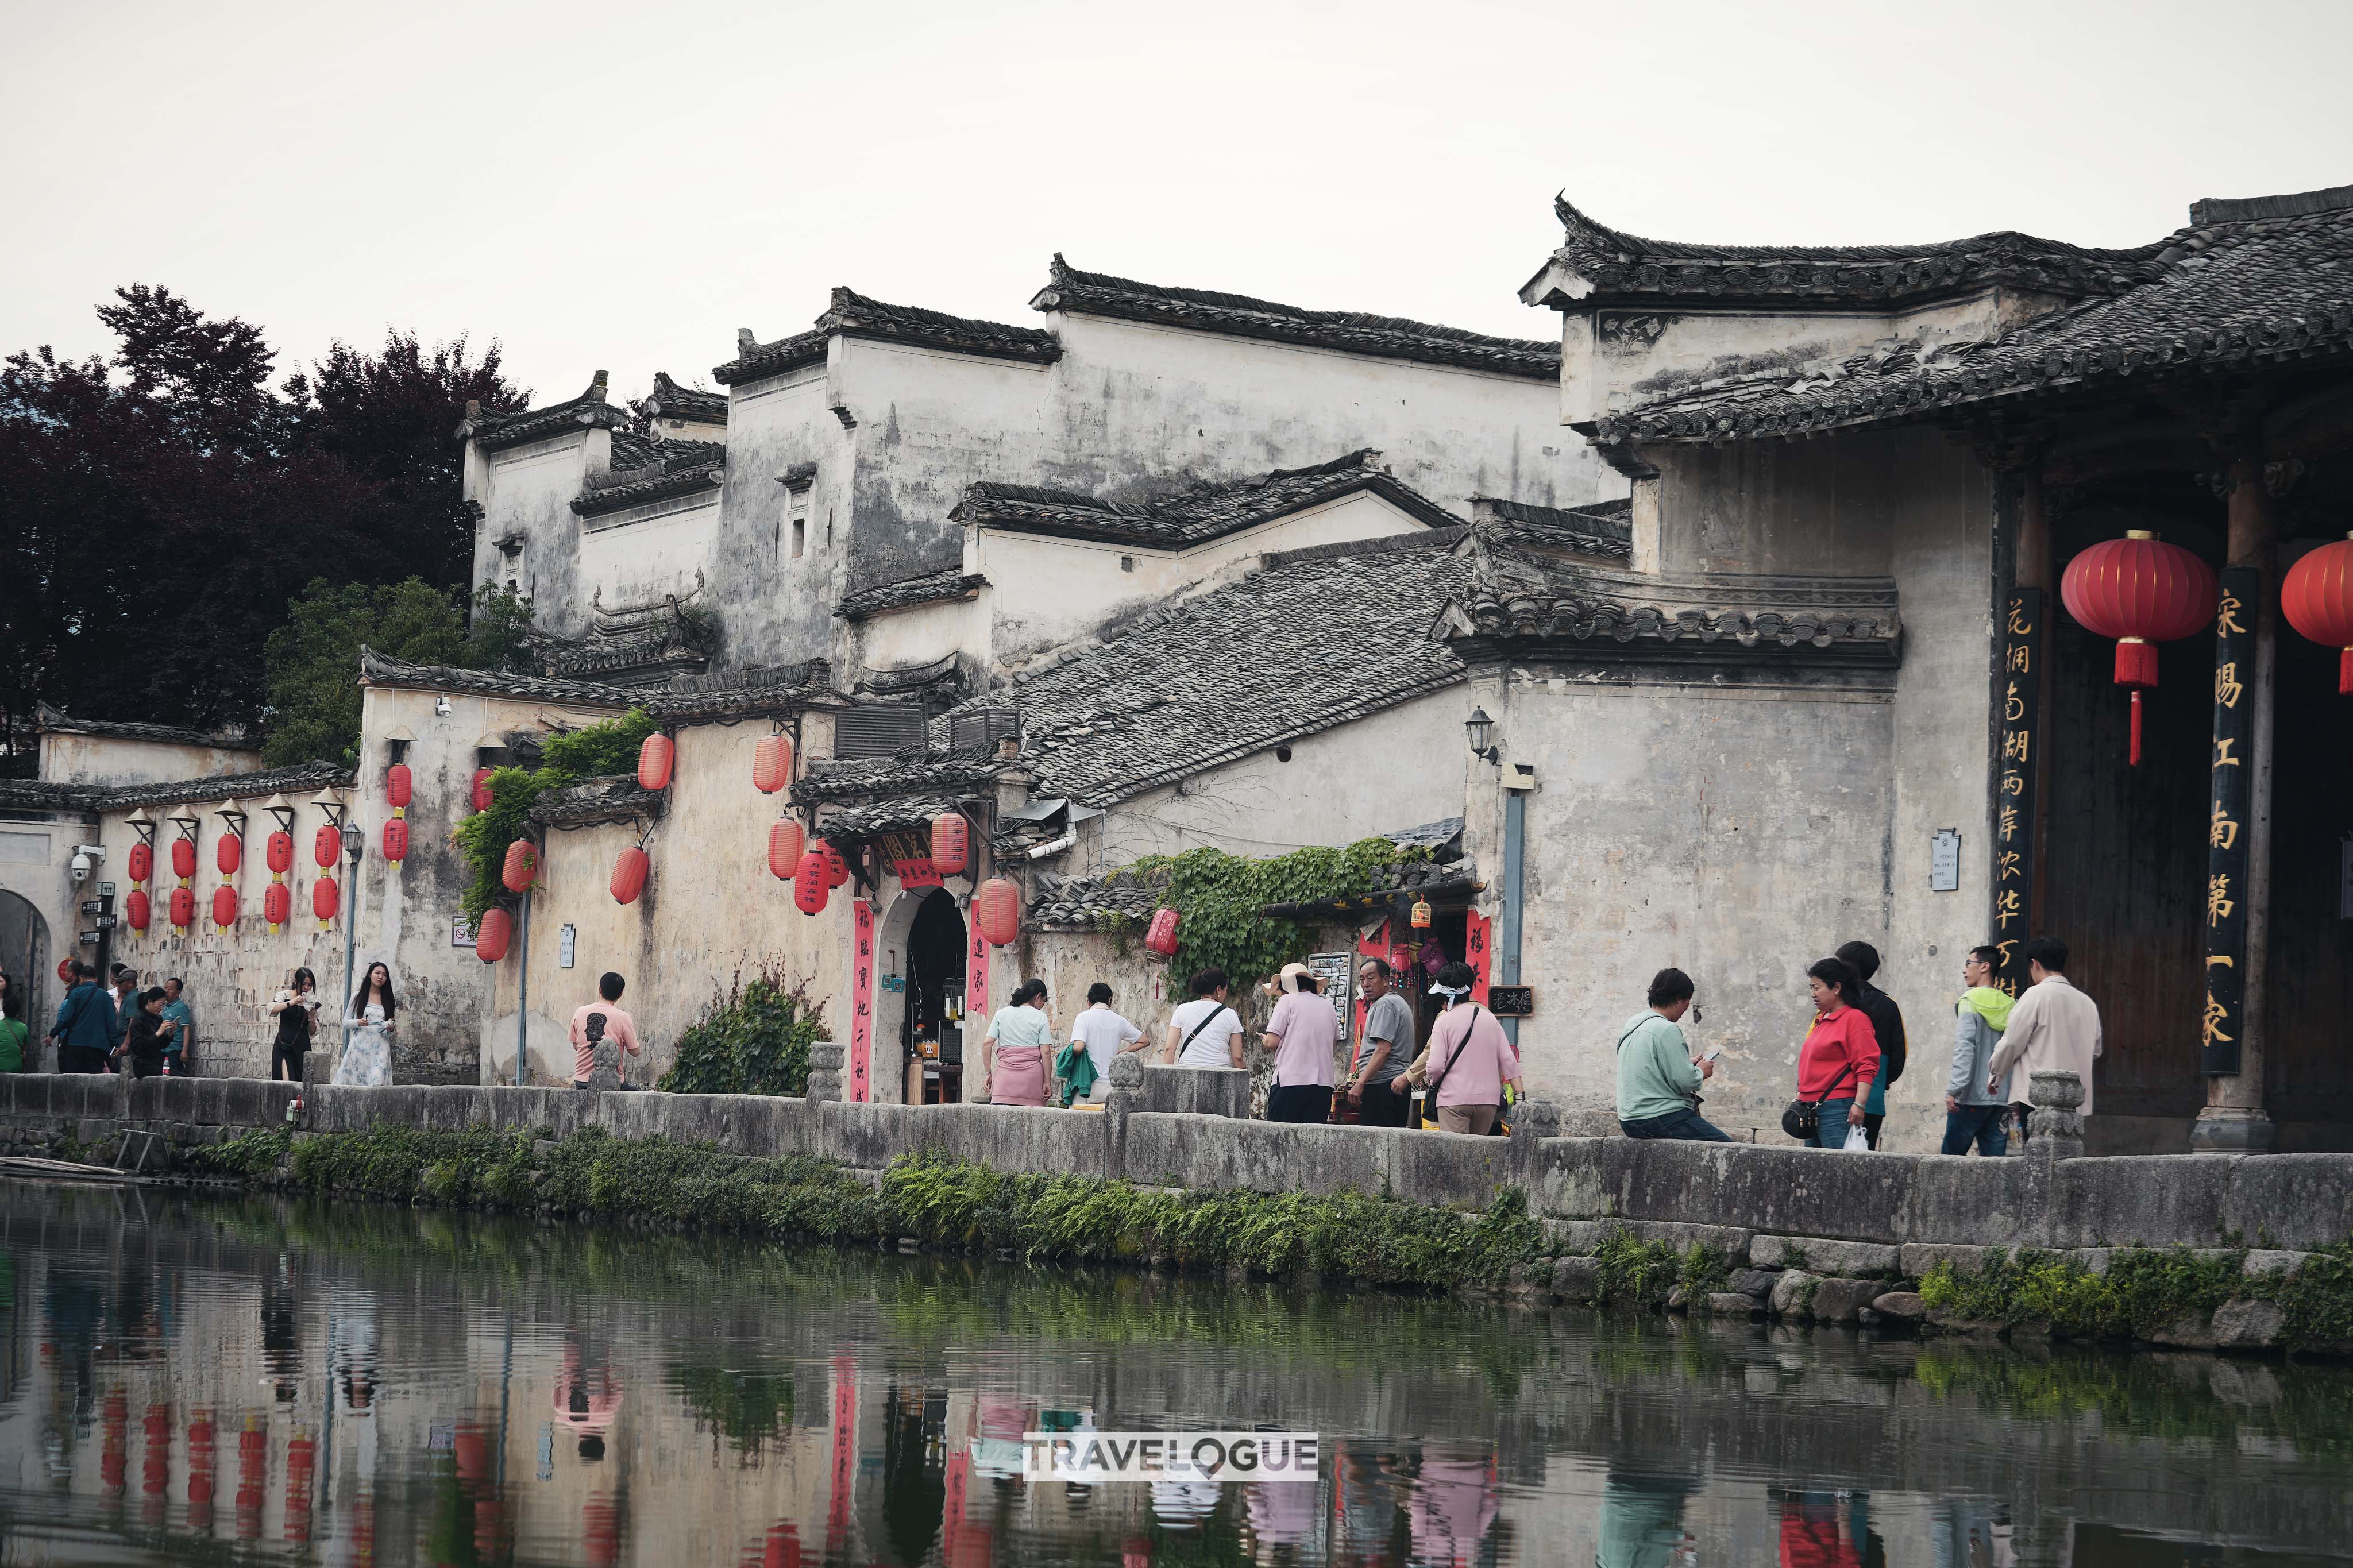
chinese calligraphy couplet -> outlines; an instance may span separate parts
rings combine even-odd
[[[2000,957],[1996,984],[2016,996],[2027,983],[2021,944],[2031,931],[2036,814],[2036,766],[2041,742],[2039,720],[2043,643],[2044,594],[2039,587],[2017,587],[2009,595],[2004,625],[2002,725],[1995,799],[1994,933]]]
[[[2209,868],[2201,928],[2205,935],[2206,997],[2200,1025],[2200,1071],[2209,1077],[2238,1074],[2243,1032],[2246,921],[2245,898],[2250,845],[2244,830],[2251,795],[2245,758],[2252,750],[2254,703],[2245,700],[2247,674],[2253,669],[2254,640],[2246,611],[2260,594],[2260,573],[2253,567],[2231,567],[2221,571],[2215,662],[2212,749],[2210,764]]]
[[[876,988],[876,951],[874,912],[871,901],[863,898],[852,900],[853,936],[852,1019],[847,1100],[855,1103],[869,1102],[872,1048],[874,996]]]

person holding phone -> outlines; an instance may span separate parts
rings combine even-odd
[[[293,973],[290,987],[278,991],[266,1011],[277,1019],[269,1074],[271,1081],[303,1082],[306,1056],[315,1039],[319,1003],[315,975],[309,967],[298,967]]]
[[[1657,973],[1648,987],[1646,1010],[1629,1020],[1620,1032],[1617,1046],[1617,1112],[1622,1131],[1630,1138],[1719,1142],[1733,1141],[1699,1114],[1699,1089],[1713,1073],[1714,1055],[1694,1062],[1679,1023],[1692,1009],[1696,988],[1688,974],[1671,966]]]

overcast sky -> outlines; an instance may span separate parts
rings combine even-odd
[[[111,346],[90,311],[118,283],[153,282],[263,326],[290,372],[337,338],[372,345],[386,326],[503,342],[511,373],[544,400],[571,396],[602,366],[632,395],[659,369],[704,384],[744,324],[767,340],[807,326],[836,283],[891,300],[1022,323],[1055,249],[1083,268],[1325,308],[1376,310],[1530,338],[1557,330],[1514,294],[1556,242],[1556,189],[1613,226],[1665,238],[1805,244],[1940,239],[2008,227],[2088,244],[2142,243],[2184,223],[2189,201],[2353,184],[2353,120],[2344,85],[2353,5],[2310,3],[1640,5],[1441,3],[915,4],[211,5],[0,0],[0,91],[10,135],[0,170],[0,352],[47,342],[74,354]]]

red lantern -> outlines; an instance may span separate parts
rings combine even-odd
[[[405,859],[409,842],[409,825],[404,817],[394,817],[384,825],[382,842],[384,858],[389,862],[397,863]]]
[[[493,769],[487,767],[479,767],[473,774],[470,788],[471,807],[477,812],[488,810],[494,802],[494,795],[490,783]]]
[[[659,792],[665,789],[672,778],[675,751],[673,740],[667,734],[657,732],[647,737],[641,745],[637,774],[638,785],[648,791]]]
[[[397,763],[391,765],[386,775],[386,798],[389,805],[396,809],[406,808],[410,803],[412,793],[412,779],[410,771],[406,764]]]
[[[287,885],[281,882],[273,882],[267,887],[263,894],[263,916],[274,933],[283,925],[290,914],[291,894]]]
[[[70,984],[73,981],[73,966],[77,961],[71,958],[59,959],[57,970],[58,979]]]
[[[2158,686],[2157,642],[2180,640],[2206,628],[2216,613],[2219,583],[2214,572],[2191,552],[2161,542],[2149,531],[2131,530],[2124,539],[2102,542],[2081,552],[2069,564],[2062,579],[2062,597],[2071,616],[2097,636],[2118,638],[2115,681],[2132,691],[2130,761],[2136,766],[2141,758],[2141,692]]]
[[[212,898],[211,911],[214,923],[224,931],[234,925],[238,918],[239,903],[237,892],[233,887],[224,885],[216,890]]]
[[[233,832],[227,832],[217,840],[216,858],[217,868],[223,876],[235,876],[241,866],[242,837]]]
[[[174,841],[172,847],[173,875],[183,879],[194,878],[196,870],[196,848],[193,838],[183,837]]]
[[[2293,628],[2310,641],[2340,648],[2339,694],[2353,695],[2353,534],[2347,539],[2320,546],[2299,559],[2287,573],[2282,588],[2283,609]]]
[[[796,907],[805,914],[813,916],[824,909],[828,900],[830,884],[828,880],[826,858],[818,849],[813,847],[800,858],[794,879]]]
[[[290,833],[280,829],[269,834],[265,846],[266,862],[269,871],[281,876],[290,868],[293,858],[293,842]]]
[[[778,879],[791,879],[804,851],[805,830],[797,819],[785,818],[773,825],[768,839],[767,862],[771,873]]]
[[[1148,951],[1162,957],[1172,957],[1178,949],[1179,912],[1173,909],[1162,908],[1155,910],[1148,927],[1145,944]]]
[[[151,897],[145,890],[134,889],[128,896],[126,901],[126,919],[132,931],[143,933],[148,930],[151,918]]]
[[[811,848],[823,858],[826,884],[828,889],[842,887],[849,881],[850,875],[846,858],[839,849],[826,839],[818,839],[811,844]]]
[[[133,844],[129,852],[127,868],[129,879],[135,883],[146,881],[152,875],[153,864],[153,852],[150,844],[143,840]]]
[[[486,963],[498,963],[506,954],[512,940],[513,923],[511,912],[501,907],[493,907],[483,913],[477,930],[475,950],[478,959]]]
[[[340,904],[339,887],[333,877],[321,876],[313,885],[311,902],[314,916],[323,923],[332,922],[337,915]]]
[[[537,860],[536,846],[527,838],[518,838],[511,843],[505,854],[501,872],[501,884],[508,891],[521,893],[529,890],[535,881]]]
[[[974,896],[973,906],[976,926],[986,941],[996,946],[1006,946],[1018,940],[1020,930],[1021,899],[1018,888],[1009,880],[997,877],[984,882]]]
[[[341,838],[337,828],[332,824],[322,824],[314,834],[313,857],[315,865],[322,870],[334,866],[341,851]]]
[[[776,794],[790,783],[793,765],[793,743],[789,736],[778,733],[762,737],[757,743],[754,762],[754,780],[756,788],[765,794]]]
[[[174,927],[184,931],[195,921],[195,900],[192,888],[181,887],[172,890],[169,902],[170,921]]]
[[[950,812],[934,817],[930,833],[930,858],[934,870],[943,876],[963,873],[966,870],[969,854],[968,824],[961,813]]]
[[[617,858],[609,886],[617,903],[628,905],[637,900],[644,887],[649,867],[649,857],[642,847],[631,846],[623,849]]]

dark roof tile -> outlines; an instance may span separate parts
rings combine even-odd
[[[713,379],[730,385],[776,375],[824,359],[829,341],[837,336],[909,343],[949,352],[1044,364],[1060,358],[1060,344],[1050,331],[959,317],[915,307],[894,305],[862,296],[844,287],[832,289],[828,309],[817,319],[813,330],[763,345],[750,340],[748,332],[739,338],[739,356],[713,369]]]
[[[837,617],[856,621],[877,615],[925,604],[967,598],[987,584],[986,576],[952,568],[867,587],[846,595],[833,613]]]
[[[71,716],[44,702],[37,706],[37,726],[38,732],[79,735],[228,750],[259,752],[261,743],[242,728],[211,731],[145,722],[87,719]]]
[[[1237,481],[1196,482],[1191,489],[1143,502],[1107,501],[1082,493],[987,481],[970,485],[950,518],[991,528],[1181,551],[1360,490],[1371,490],[1434,529],[1460,521],[1377,466],[1379,453],[1360,450],[1314,467],[1270,473]]]
[[[725,425],[729,416],[729,396],[681,386],[665,373],[657,372],[653,391],[637,405],[650,419],[676,419],[704,424]]]
[[[460,439],[470,438],[485,450],[497,450],[558,435],[581,427],[615,427],[625,423],[626,411],[607,402],[608,374],[600,368],[585,392],[567,401],[540,408],[504,413],[480,413],[460,423],[457,434]]]

